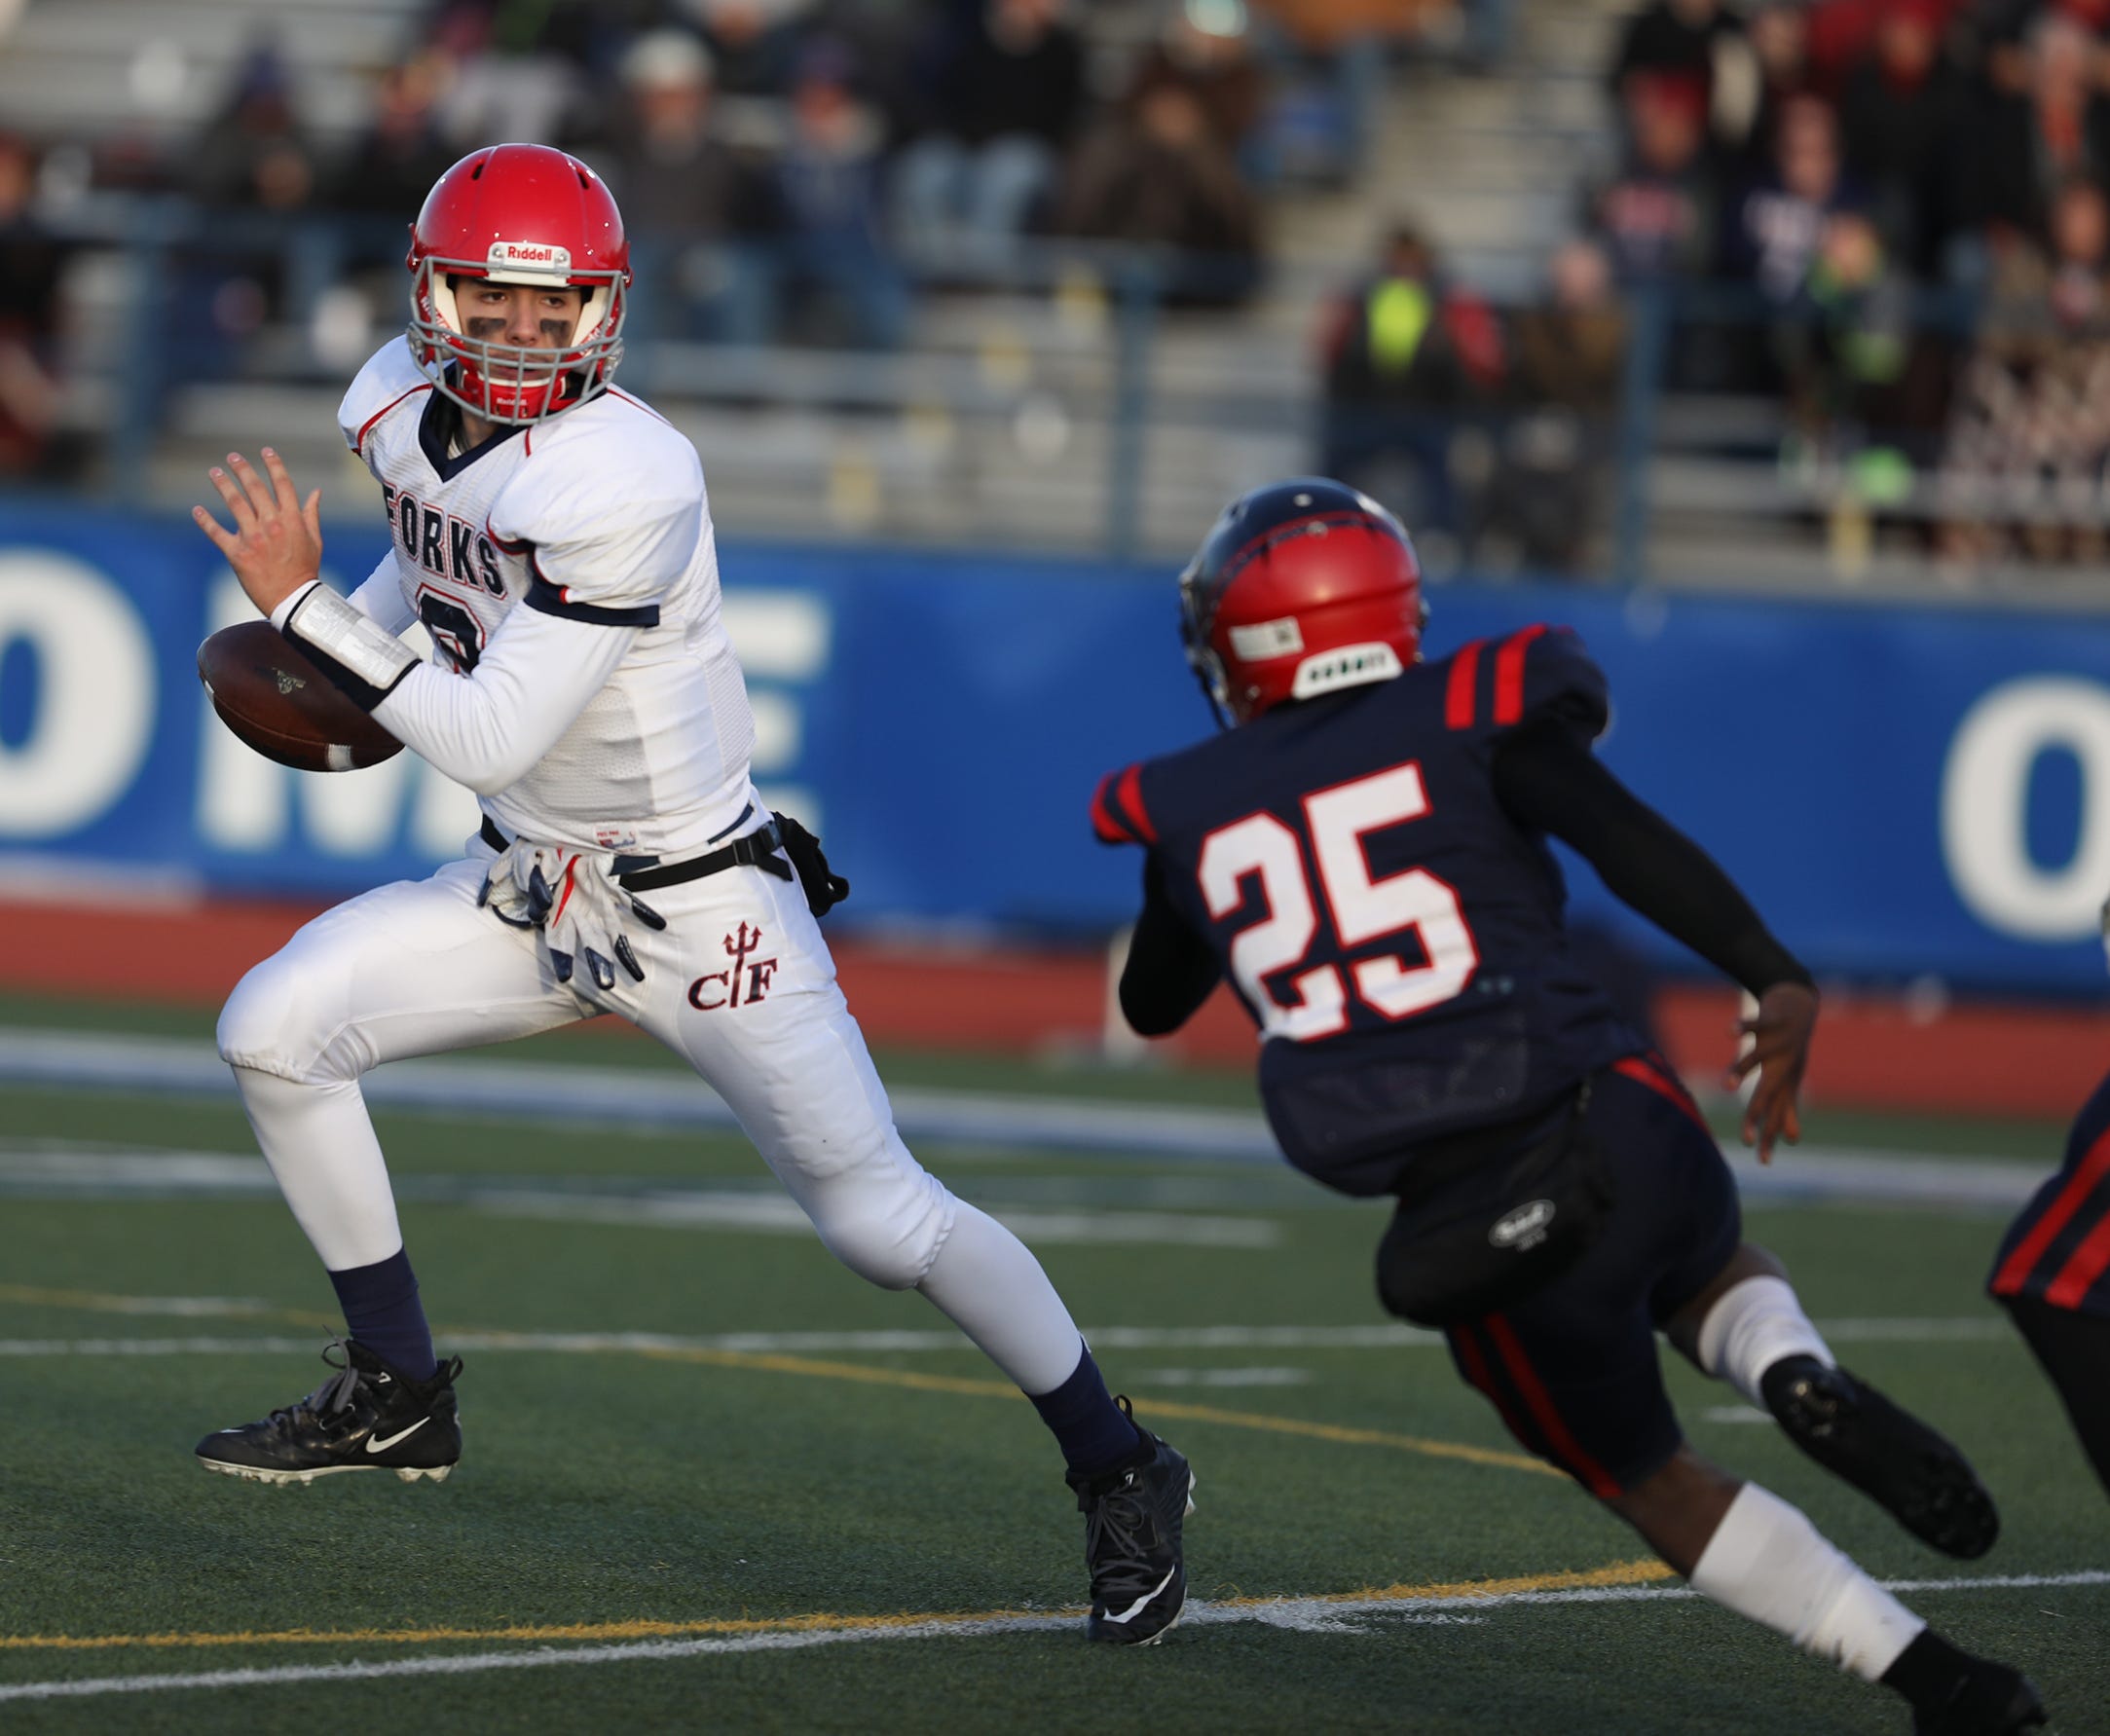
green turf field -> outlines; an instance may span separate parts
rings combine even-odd
[[[1141,1653],[1084,1644],[1080,1524],[1034,1415],[918,1298],[870,1291],[792,1225],[721,1207],[772,1197],[758,1159],[737,1139],[390,1114],[381,1121],[431,1315],[464,1350],[465,1461],[445,1487],[366,1476],[280,1490],[204,1475],[189,1456],[198,1435],[289,1400],[320,1377],[330,1291],[282,1206],[255,1185],[252,1143],[235,1099],[0,1087],[0,1729],[198,1731],[332,1723],[486,1730],[1904,1732],[1903,1703],[1832,1673],[1661,1578],[1632,1537],[1565,1481],[1518,1461],[1496,1417],[1429,1343],[1379,1343],[1367,1263],[1382,1216],[1256,1165],[974,1149],[924,1152],[961,1194],[1019,1223],[1097,1343],[1109,1376],[1196,1463],[1189,1623]],[[2044,1583],[2110,1567],[2110,1515],[2047,1387],[1978,1289],[2002,1220],[1992,1212],[1806,1205],[1751,1210],[1751,1232],[1782,1253],[1844,1359],[1954,1434],[2001,1497],[2006,1534],[1981,1563],[1937,1558],[1682,1364],[1673,1389],[1699,1447],[1767,1482],[1881,1577],[1949,1584],[1902,1595],[1963,1644],[2023,1664],[2047,1692],[2059,1732],[2110,1732],[2110,1584]],[[1246,1106],[1244,1081],[894,1056],[882,1068],[900,1085]],[[2051,1163],[2054,1127],[1815,1117],[1814,1140]],[[204,1034],[204,1017],[0,1001],[0,1024]],[[551,1065],[662,1066],[651,1045],[587,1033],[512,1051]],[[51,1685],[122,1680],[130,1691],[68,1697]],[[674,1193],[717,1202],[697,1216],[665,1210]]]

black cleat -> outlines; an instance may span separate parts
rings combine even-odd
[[[459,1357],[444,1360],[429,1381],[413,1382],[355,1341],[345,1340],[343,1363],[322,1352],[335,1373],[315,1392],[260,1421],[207,1435],[195,1450],[207,1470],[267,1483],[309,1483],[320,1476],[352,1471],[392,1470],[402,1481],[444,1481],[461,1457],[462,1437],[453,1384],[463,1365]]]
[[[1972,1658],[1968,1674],[1958,1681],[1952,1693],[1940,1704],[1917,1706],[1914,1716],[1914,1736],[2002,1736],[2045,1725],[2049,1717],[2033,1684],[2013,1668],[1988,1660]]]
[[[1761,1396],[1791,1440],[1823,1466],[1870,1496],[1918,1538],[1951,1557],[1973,1560],[1985,1554],[1998,1536],[1999,1519],[1992,1499],[1962,1454],[1943,1437],[1842,1368],[1831,1367],[1806,1354],[1776,1361],[1761,1377]]]
[[[1067,1477],[1087,1521],[1087,1559],[1093,1597],[1087,1629],[1091,1641],[1129,1644],[1154,1644],[1177,1624],[1185,1605],[1186,1586],[1182,1554],[1183,1518],[1194,1509],[1191,1495],[1196,1480],[1184,1457],[1160,1438],[1139,1428],[1144,1446],[1131,1463],[1096,1478]],[[1121,1396],[1116,1401],[1132,1422],[1130,1401]]]

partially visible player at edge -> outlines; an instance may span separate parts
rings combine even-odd
[[[1992,1503],[1956,1449],[1836,1364],[1771,1254],[1743,1240],[1734,1181],[1697,1110],[1676,1079],[1570,955],[1562,878],[1544,838],[1561,836],[1592,862],[1614,892],[1758,997],[1737,1076],[1758,1075],[1743,1129],[1761,1155],[1799,1132],[1796,1099],[1818,1006],[1809,979],[1711,859],[1624,788],[1591,751],[1608,719],[1606,681],[1570,631],[1537,627],[1423,663],[1421,576],[1407,534],[1386,510],[1340,483],[1308,478],[1256,489],[1228,507],[1180,579],[1185,647],[1224,728],[1210,740],[1109,775],[1092,802],[1097,836],[1144,846],[1143,902],[1119,987],[1128,1022],[1148,1037],[1179,1028],[1226,975],[1260,1029],[1259,1085],[1272,1128],[1291,1163],[1349,1195],[1400,1200],[1379,1255],[1380,1292],[1393,1311],[1444,1327],[1459,1372],[1493,1401],[1515,1437],[1606,1502],[1701,1593],[1909,1701],[1917,1731],[1949,1736],[2020,1729],[2043,1720],[2035,1691],[2011,1668],[1965,1654],[1931,1631],[1778,1497],[1703,1460],[1683,1438],[1663,1386],[1654,1334],[1773,1415],[1796,1444],[1949,1555],[1981,1555],[1998,1531]]]
[[[444,1478],[462,1452],[454,1385],[461,1362],[436,1356],[358,1080],[377,1063],[528,1035],[612,1010],[675,1050],[722,1095],[833,1253],[875,1285],[920,1291],[1020,1385],[1057,1439],[1086,1523],[1092,1639],[1148,1644],[1177,1622],[1185,1597],[1180,1535],[1192,1480],[1186,1461],[1112,1399],[1065,1306],[1024,1245],[920,1167],[903,1144],[814,918],[843,892],[809,834],[765,811],[749,778],[754,720],[725,628],[705,483],[692,445],[638,399],[613,388],[631,272],[617,205],[590,168],[555,149],[511,143],[473,152],[435,183],[411,232],[412,325],[365,364],[343,400],[342,431],[378,479],[394,547],[349,598],[320,583],[317,495],[304,501],[276,453],[210,472],[234,528],[194,511],[254,603],[393,735],[481,797],[482,837],[428,880],[386,885],[322,915],[243,979],[222,1014],[218,1039],[264,1154],[336,1289],[350,1331],[340,1371],[308,1398],[199,1444],[208,1469],[277,1483],[357,1469]],[[419,620],[439,651],[426,665],[396,636]]]
[[[2061,1167],[2043,1184],[2011,1226],[1995,1258],[1987,1288],[2005,1308],[2059,1394],[2079,1441],[2106,1491],[2110,1494],[2110,1076],[2103,1078],[2070,1127]],[[2105,946],[2110,949],[2110,902],[2103,908]]]

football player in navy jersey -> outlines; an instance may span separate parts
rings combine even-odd
[[[2105,1487],[2110,1492],[2110,1077],[2106,1077],[2081,1111],[2070,1131],[2061,1167],[2040,1189],[2012,1225],[1997,1255],[1987,1288],[2011,1315],[2059,1393],[2082,1445]]]
[[[1742,1131],[1761,1156],[1800,1133],[1796,1101],[1818,1008],[1810,978],[1708,855],[1624,788],[1591,749],[1608,719],[1606,681],[1572,632],[1539,626],[1422,662],[1424,605],[1412,543],[1386,510],[1340,483],[1303,478],[1254,490],[1226,509],[1181,578],[1183,639],[1223,730],[1194,747],[1110,774],[1092,801],[1098,837],[1144,846],[1143,904],[1119,987],[1125,1016],[1144,1036],[1175,1031],[1226,977],[1260,1029],[1260,1094],[1289,1162],[1336,1191],[1399,1201],[1377,1257],[1380,1295],[1395,1313],[1445,1329],[1459,1372],[1492,1400],[1514,1435],[1627,1520],[1696,1590],[1910,1702],[1918,1733],[2003,1732],[2043,1722],[2038,1695],[2017,1671],[1955,1648],[1872,1581],[1784,1500],[1707,1462],[1684,1440],[1661,1381],[1655,1334],[1775,1417],[1800,1448],[1880,1502],[1915,1535],[1954,1557],[1982,1555],[1998,1533],[1993,1504],[1957,1449],[1836,1364],[1771,1254],[1743,1240],[1734,1182],[1694,1102],[1570,951],[1552,835],[1575,847],[1619,897],[1758,997],[1734,1077],[1754,1080]]]

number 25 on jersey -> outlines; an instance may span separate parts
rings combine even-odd
[[[1409,762],[1305,796],[1304,819],[1317,871],[1317,897],[1297,831],[1270,812],[1255,813],[1207,834],[1198,855],[1198,879],[1210,917],[1221,922],[1248,904],[1242,882],[1257,877],[1261,915],[1233,939],[1229,954],[1232,973],[1261,1019],[1263,1039],[1315,1040],[1344,1031],[1350,1023],[1349,992],[1388,1020],[1400,1020],[1459,996],[1478,966],[1478,953],[1454,888],[1423,868],[1373,879],[1363,842],[1368,833],[1427,815],[1429,807],[1418,763]],[[1359,956],[1301,971],[1319,936],[1317,899],[1321,896],[1342,953]],[[1414,963],[1371,943],[1412,932],[1425,960]],[[1287,1001],[1277,998],[1267,979],[1287,972]]]

